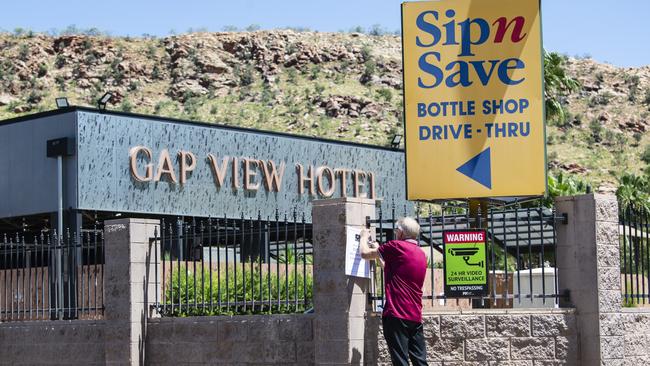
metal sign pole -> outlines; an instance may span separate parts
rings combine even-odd
[[[474,228],[482,228],[486,229],[488,222],[488,201],[484,199],[469,199],[469,214],[470,220],[469,227]]]
[[[57,158],[57,179],[58,199],[57,222],[57,236],[55,242],[55,285],[56,297],[57,319],[63,319],[64,296],[63,275],[62,267],[63,263],[63,253],[62,246],[64,242],[63,223],[63,156],[60,154]]]
[[[57,231],[59,236],[63,235],[63,158],[60,154],[57,158],[57,181],[58,197],[57,226]]]
[[[54,308],[51,314],[52,319],[63,319],[64,315],[64,307],[71,307],[64,300],[64,292],[63,255],[63,246],[66,239],[63,230],[63,196],[64,192],[63,181],[63,158],[66,156],[72,156],[74,152],[74,148],[71,139],[64,137],[47,141],[46,148],[47,158],[57,158],[57,230],[53,240],[54,247],[52,253],[54,258],[51,258],[51,273],[54,278],[50,283],[53,294],[50,302],[54,304]]]

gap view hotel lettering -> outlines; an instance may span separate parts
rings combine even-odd
[[[256,191],[262,188],[269,192],[281,192],[287,164],[283,161],[277,163],[272,160],[264,160],[244,157],[226,156],[219,156],[209,153],[207,156],[208,166],[214,178],[215,188],[220,188],[228,186],[234,190]],[[373,172],[355,169],[339,168],[333,168],[324,165],[319,166],[295,164],[298,190],[299,194],[317,195],[326,198],[333,197],[338,183],[342,197],[350,197],[376,199],[375,176]],[[190,175],[200,163],[195,154],[190,151],[180,150],[177,154],[177,159],[172,159],[168,149],[162,149],[155,162],[152,150],[145,146],[134,146],[129,151],[129,164],[131,175],[136,182],[153,182],[166,181],[170,183],[183,185],[187,183]],[[348,192],[348,180],[352,181],[352,190]],[[138,163],[140,157],[144,160],[142,164]],[[174,164],[173,160],[177,160],[179,164]],[[239,172],[243,169],[243,174]]]

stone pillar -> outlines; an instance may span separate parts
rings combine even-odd
[[[106,364],[143,365],[145,353],[146,325],[150,313],[149,306],[156,301],[156,286],[158,286],[158,296],[160,296],[160,283],[155,283],[154,244],[150,239],[154,237],[154,231],[159,230],[159,221],[147,219],[128,219],[123,219],[106,221],[104,231],[105,264],[104,269],[104,317],[106,322],[105,343]],[[158,261],[160,261],[160,250],[158,250]],[[159,272],[157,281],[161,281]]]
[[[555,200],[558,214],[568,213],[568,225],[557,225],[557,260],[559,288],[560,293],[567,292],[570,297],[569,303],[564,302],[564,306],[574,306],[577,310],[582,365],[604,365],[615,364],[623,358],[623,337],[609,335],[601,322],[609,316],[617,316],[621,308],[620,262],[618,226],[618,209],[616,197],[608,195],[588,194],[574,197],[561,197]]]
[[[364,335],[369,279],[345,276],[345,264],[346,228],[351,227],[361,228],[365,226],[366,216],[375,217],[375,201],[367,199],[347,198],[314,201],[312,210],[314,251],[314,276],[313,293],[315,314],[314,329],[315,365],[364,365]]]

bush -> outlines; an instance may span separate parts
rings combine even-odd
[[[391,90],[387,88],[382,88],[378,90],[377,89],[377,94],[387,102],[391,102],[393,97],[393,94]]]
[[[41,63],[39,66],[38,71],[38,77],[42,77],[46,75],[47,75],[48,69],[46,64],[45,63]]]
[[[607,105],[613,100],[614,96],[611,92],[607,91],[598,94],[589,99],[589,103],[588,103],[590,107],[594,107],[598,105]]]
[[[296,309],[295,305],[296,300],[300,302],[304,299],[307,304],[311,303],[313,296],[313,279],[310,273],[305,274],[290,272],[285,276],[284,271],[280,268],[280,274],[270,273],[259,262],[253,263],[253,271],[250,262],[243,265],[247,269],[245,278],[240,266],[237,271],[231,266],[221,273],[205,268],[197,268],[196,275],[192,266],[188,266],[187,270],[175,268],[171,274],[171,280],[164,290],[164,298],[167,303],[184,304],[190,304],[191,306],[175,308],[173,312],[166,315],[177,316],[226,315],[264,313],[288,313],[307,310],[307,306],[299,303]],[[229,309],[220,309],[216,305],[248,301],[249,305],[245,311],[243,306],[233,306]],[[251,310],[253,300],[259,307]],[[207,304],[211,302],[214,306],[212,311]],[[194,303],[207,305],[193,307]],[[288,305],[282,303],[288,300]],[[305,289],[303,294],[303,285]]]
[[[649,88],[647,89],[646,89],[644,98],[643,99],[643,104],[650,106],[650,88]]]
[[[196,115],[200,106],[200,98],[196,97],[191,97],[185,96],[183,105],[185,112],[189,115]]]
[[[120,105],[120,110],[124,112],[130,112],[133,110],[134,106],[130,101],[129,99],[125,98],[124,99]]]
[[[641,155],[641,160],[647,164],[650,164],[650,145],[647,145]]]
[[[321,67],[317,65],[315,65],[311,67],[309,76],[310,80],[317,80],[320,75],[321,71]]]
[[[591,134],[591,138],[592,142],[600,142],[602,141],[604,129],[601,124],[597,119],[594,119],[590,122],[589,127]]]
[[[155,104],[154,109],[153,113],[155,114],[159,114],[161,112],[162,108],[164,108],[167,103],[162,101]]]
[[[247,86],[253,84],[254,80],[253,70],[252,66],[248,65],[246,67],[242,68],[238,68],[234,71],[239,78],[240,82],[240,86]]]
[[[317,83],[316,85],[315,83],[314,90],[315,94],[322,96],[324,91],[325,91],[325,86]]]
[[[134,91],[138,89],[139,87],[139,82],[134,80],[131,80],[128,86],[128,90],[130,91]]]
[[[160,69],[158,65],[156,63],[153,67],[151,76],[152,76],[153,79],[159,79],[161,78]]]
[[[361,84],[366,84],[370,82],[376,72],[376,63],[371,59],[365,62],[365,68],[360,80]]]
[[[287,81],[290,83],[295,85],[297,80],[297,72],[295,68],[289,68],[287,71]]]
[[[361,55],[364,62],[366,62],[372,59],[372,52],[371,48],[367,45],[364,45],[361,50]]]
[[[375,36],[379,36],[389,33],[379,24],[373,24],[369,32],[370,35]]]
[[[57,75],[55,78],[55,82],[57,85],[60,91],[65,91],[66,87],[66,82],[65,78],[61,75]]]
[[[65,57],[61,54],[57,54],[56,58],[55,59],[55,66],[60,69],[61,68],[65,65]]]
[[[271,104],[275,101],[276,97],[276,93],[268,84],[264,84],[260,99],[263,104]]]
[[[147,55],[150,59],[155,60],[157,54],[157,50],[155,46],[153,44],[149,44],[147,47]]]
[[[29,46],[28,45],[23,43],[20,47],[18,56],[20,60],[25,61],[29,58],[30,52]]]
[[[553,207],[555,198],[562,196],[572,196],[585,193],[590,189],[588,184],[577,177],[567,174],[559,173],[558,175],[548,174],[548,185],[547,196],[542,201],[543,205],[547,207]]]

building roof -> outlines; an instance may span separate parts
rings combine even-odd
[[[32,120],[40,118],[54,116],[74,112],[82,112],[102,114],[160,121],[171,123],[192,125],[204,127],[211,127],[230,130],[259,134],[279,136],[300,139],[366,148],[377,149],[398,152],[404,152],[404,150],[376,145],[366,144],[361,143],[301,135],[265,130],[226,125],[208,122],[187,120],[155,115],[142,114],[110,110],[101,110],[94,108],[78,106],[71,106],[69,107],[56,109],[25,115],[4,120],[0,120],[0,126]]]

